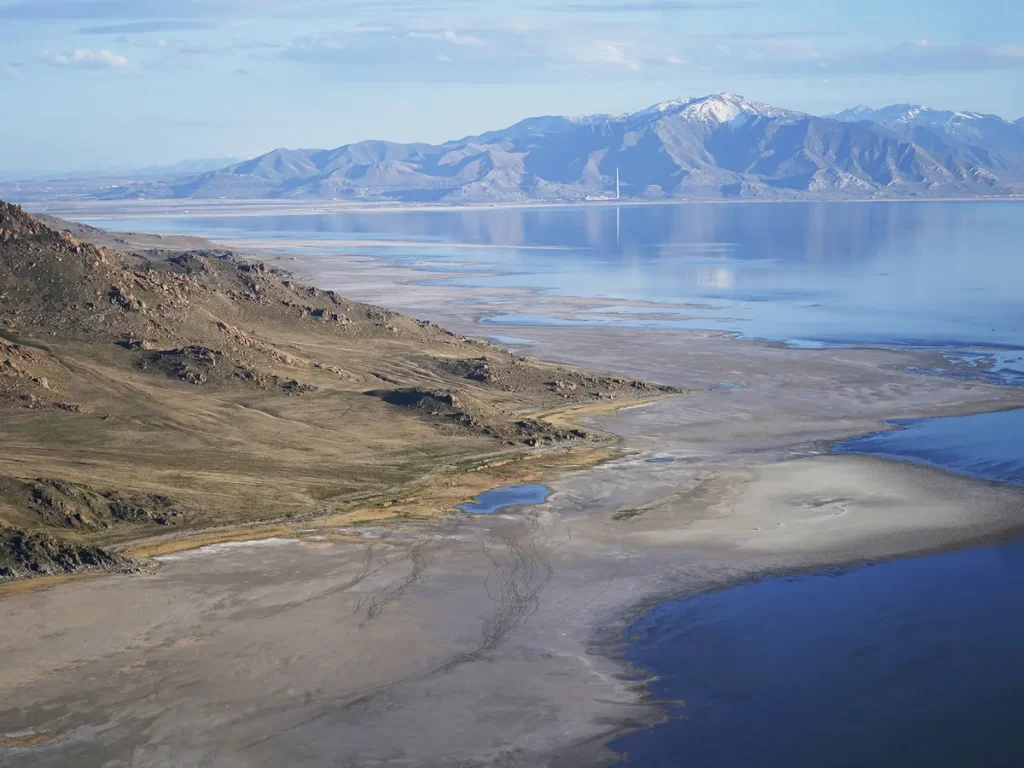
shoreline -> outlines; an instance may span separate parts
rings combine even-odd
[[[98,215],[87,215],[90,208],[131,209],[144,209],[150,205],[189,209],[180,211],[170,210],[159,214],[147,213],[147,218],[169,218],[184,215],[198,215],[229,211],[232,216],[285,215],[319,215],[337,213],[446,212],[462,212],[508,210],[526,210],[684,205],[805,204],[830,203],[836,204],[885,203],[1024,202],[1024,194],[997,196],[914,198],[909,197],[832,198],[718,199],[675,199],[653,200],[623,199],[576,201],[539,201],[497,203],[469,202],[462,204],[396,203],[382,202],[369,204],[337,201],[304,200],[286,203],[262,199],[167,199],[112,203],[108,201],[22,202],[26,210],[74,219],[75,217],[108,221],[126,217],[112,213]]]
[[[619,761],[607,754],[610,744],[622,738],[671,721],[668,709],[680,702],[657,697],[649,688],[658,679],[654,671],[638,666],[628,658],[633,642],[626,634],[633,625],[642,621],[652,612],[665,605],[723,592],[768,580],[782,580],[818,576],[840,576],[861,569],[894,562],[928,558],[982,548],[995,548],[1024,541],[1024,520],[1015,528],[949,544],[880,557],[855,558],[831,562],[766,569],[725,581],[695,587],[684,592],[667,592],[655,595],[622,612],[613,625],[596,628],[591,644],[593,651],[619,662],[631,677],[644,686],[643,702],[660,708],[664,714],[661,719],[651,723],[627,723],[613,729],[603,737],[569,747],[551,764],[566,768],[581,759],[596,761],[593,765],[615,765]],[[929,468],[939,472],[946,471],[933,467]]]
[[[123,541],[108,548],[110,552],[128,557],[143,571],[156,568],[160,557],[231,543],[256,542],[270,538],[300,538],[312,531],[340,526],[377,525],[400,525],[440,520],[460,515],[457,505],[493,488],[528,482],[545,482],[566,472],[595,467],[619,457],[621,448],[619,440],[612,434],[602,434],[600,442],[558,446],[531,453],[510,451],[486,457],[466,468],[446,467],[442,474],[431,473],[415,479],[406,487],[351,502],[346,509],[334,509],[311,513],[298,518],[293,515],[249,522],[207,527]],[[676,393],[632,400],[567,405],[529,413],[532,417],[559,427],[577,428],[582,417],[639,407],[671,398],[691,396],[694,392]],[[0,581],[0,599],[82,578],[91,578],[128,573],[124,568],[97,569],[61,574],[30,574]]]
[[[350,249],[380,245],[408,249],[504,249],[550,251],[573,250],[564,246],[535,246],[403,241],[365,241],[341,239],[310,241],[299,238],[284,238],[276,242],[249,235],[229,235],[222,238],[212,232],[200,237],[174,231],[157,235],[168,240],[164,247],[175,247],[175,240],[200,240],[212,247],[239,251],[243,258],[264,260],[300,279],[372,303],[380,303],[422,319],[439,319],[440,324],[468,328],[464,332],[477,338],[494,339],[506,328],[526,334],[530,329],[547,327],[626,328],[642,333],[668,331],[718,335],[732,340],[806,350],[878,350],[939,357],[949,370],[932,371],[922,366],[919,374],[955,377],[959,373],[970,379],[983,379],[987,369],[948,359],[946,352],[1024,351],[1024,346],[991,342],[951,342],[938,347],[911,341],[893,342],[860,340],[839,342],[816,339],[778,339],[747,334],[742,328],[713,327],[731,321],[729,317],[711,319],[686,315],[685,310],[708,310],[708,305],[601,295],[593,297],[555,293],[542,288],[447,285],[444,281],[468,276],[457,264],[435,271],[401,261],[399,256],[358,253]],[[620,313],[626,324],[611,325],[604,321],[573,320],[581,312],[611,308],[663,309],[669,322],[708,322],[708,327],[645,325],[645,320],[660,319],[649,313]],[[486,320],[504,311],[494,300],[512,301],[520,313],[567,320],[563,323],[493,322]],[[442,296],[479,309],[445,315]],[[336,260],[327,274],[316,267],[332,259],[331,248],[346,249],[344,264]],[[486,270],[489,277],[506,276],[514,273],[498,269]],[[502,346],[522,349],[524,345],[495,342]]]
[[[759,575],[930,554],[1022,532],[1021,491],[872,457],[825,454],[822,447],[890,419],[976,413],[1024,406],[1024,392],[987,383],[926,376],[900,368],[919,353],[871,348],[807,350],[701,332],[532,327],[530,354],[597,370],[616,370],[695,389],[735,380],[743,389],[723,389],[580,418],[618,437],[625,453],[597,467],[561,473],[549,483],[554,493],[546,503],[478,519],[444,518],[416,530],[369,525],[316,532],[299,541],[196,550],[162,562],[156,573],[133,580],[111,575],[100,588],[85,580],[35,595],[46,607],[23,596],[0,601],[0,615],[25,635],[8,635],[15,665],[40,651],[27,643],[53,614],[69,624],[38,669],[22,670],[19,686],[0,674],[0,691],[26,693],[16,720],[0,709],[0,734],[29,727],[69,733],[65,740],[19,755],[31,766],[83,758],[94,747],[156,760],[161,750],[194,749],[208,757],[246,752],[262,766],[292,755],[294,765],[318,765],[329,759],[396,761],[438,767],[458,759],[472,765],[565,766],[609,763],[610,722],[640,727],[660,717],[660,708],[614,654],[594,656],[602,639],[651,607],[701,588],[726,588]],[[428,317],[456,330],[481,335],[471,307],[457,302],[467,291],[399,284],[400,269],[388,269],[355,294]],[[357,286],[366,265],[332,270],[323,287]],[[120,616],[108,599],[114,589],[139,615]],[[93,737],[76,712],[115,727]],[[146,704],[154,687],[164,692],[159,711]],[[651,455],[670,455],[673,464],[645,464]],[[147,732],[158,725],[163,736],[151,742]],[[102,682],[85,690],[80,676]]]

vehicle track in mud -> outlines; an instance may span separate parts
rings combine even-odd
[[[498,531],[480,542],[483,554],[493,566],[483,583],[487,594],[496,604],[495,610],[483,620],[479,641],[473,648],[456,654],[429,668],[354,695],[321,701],[319,711],[295,723],[242,746],[242,750],[252,749],[328,717],[346,715],[354,716],[369,711],[375,701],[400,688],[439,678],[466,664],[479,660],[502,645],[514,631],[523,626],[539,607],[541,595],[555,572],[549,556],[565,542],[552,543],[556,530],[563,526],[571,539],[571,530],[563,520],[549,515],[550,520],[543,520],[543,513],[533,512],[515,517],[509,529]],[[366,606],[365,623],[379,617],[388,605],[401,598],[418,582],[425,578],[428,571],[426,552],[440,544],[459,524],[456,517],[454,525],[446,524],[429,539],[409,547],[408,552],[389,560],[387,565],[404,556],[410,561],[410,572],[358,601],[355,613],[361,613]],[[364,566],[364,573],[376,572],[381,569]],[[280,705],[273,710],[286,711],[290,706]]]

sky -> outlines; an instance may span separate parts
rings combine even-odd
[[[667,99],[728,91],[775,105],[822,114],[863,103],[872,106],[905,102],[997,113],[1014,120],[1024,115],[1024,3],[1017,0],[411,0],[0,0],[0,173],[50,173],[153,166],[206,157],[251,157],[278,147],[332,147],[364,139],[437,142],[503,127],[530,115],[630,112]]]

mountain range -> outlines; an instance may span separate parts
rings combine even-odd
[[[137,167],[115,165],[108,167],[61,173],[53,171],[0,171],[0,181],[31,181],[89,179],[143,179],[150,178],[166,180],[180,176],[187,176],[215,170],[240,162],[239,157],[216,157],[187,160],[165,165]]]
[[[158,182],[146,180],[102,192],[106,199],[151,198],[249,198],[386,199],[410,202],[464,202],[591,199],[615,197],[617,176],[622,198],[647,199],[948,197],[1013,195],[1024,190],[1024,119],[1012,122],[995,115],[936,110],[914,105],[896,105],[879,109],[858,107],[828,116],[816,116],[752,101],[731,93],[664,102],[632,114],[529,118],[507,128],[440,144],[367,141],[329,149],[281,149],[216,170]]]

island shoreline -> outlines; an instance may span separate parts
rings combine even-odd
[[[1014,538],[1024,532],[1024,521],[1012,513],[1024,494],[930,468],[895,466],[887,459],[825,454],[828,443],[865,433],[864,426],[886,419],[960,415],[1023,407],[1021,392],[975,381],[928,380],[921,374],[872,368],[854,383],[874,398],[869,407],[842,400],[843,424],[811,399],[778,400],[805,375],[814,379],[800,385],[810,399],[817,389],[881,361],[913,358],[913,353],[874,348],[798,350],[780,344],[695,332],[643,332],[643,349],[631,350],[629,334],[605,329],[532,329],[539,357],[599,370],[650,371],[652,377],[677,385],[712,383],[720,363],[707,363],[707,370],[691,371],[670,361],[664,351],[681,342],[707,357],[726,356],[744,371],[766,369],[776,381],[767,392],[711,390],[696,398],[674,398],[637,409],[584,417],[584,422],[615,435],[626,452],[600,467],[561,473],[553,478],[554,497],[536,509],[524,508],[448,532],[428,526],[411,541],[439,536],[432,565],[440,586],[472,580],[488,571],[447,557],[471,553],[458,540],[467,536],[484,544],[508,540],[535,564],[495,572],[526,579],[515,587],[528,593],[534,611],[510,630],[511,645],[490,649],[471,672],[465,663],[447,677],[467,680],[459,685],[426,679],[375,694],[422,715],[441,692],[458,708],[469,690],[491,690],[495,668],[518,670],[538,685],[548,666],[518,667],[519,648],[538,649],[565,663],[575,679],[586,671],[585,654],[599,655],[608,663],[574,688],[566,676],[567,696],[608,694],[610,705],[569,715],[557,733],[578,735],[561,745],[554,730],[523,740],[531,745],[521,765],[564,766],[614,761],[606,745],[627,730],[655,723],[663,708],[647,691],[643,672],[624,663],[624,628],[657,605],[703,591],[726,589],[753,579],[826,570],[959,549]],[[871,498],[851,497],[851,525],[833,540],[821,527],[837,524],[809,512],[787,525],[806,528],[807,534],[780,533],[768,540],[751,529],[771,519],[743,500],[751,496],[777,497],[779,505],[837,503],[831,496],[849,497],[848,491],[825,491],[846,475],[852,487],[870,479],[917,516],[888,531],[874,516]],[[166,559],[148,582],[168,578],[180,586],[200,577],[184,568],[189,561],[214,570],[212,583],[228,578],[220,571],[244,563],[244,549],[231,553],[199,549],[180,560]],[[935,487],[934,503],[953,489],[968,490],[984,512],[977,525],[964,527],[953,503],[928,516],[915,501],[917,490]],[[754,439],[724,418],[733,411],[764,420],[766,436]],[[411,600],[408,611],[436,609],[457,598],[423,586],[421,610]],[[659,466],[641,464],[654,448],[678,454],[677,463]],[[384,708],[366,706],[383,721],[371,728],[368,738],[395,724]],[[589,587],[581,581],[616,566],[623,575]],[[315,535],[293,545],[312,558],[321,546]],[[591,604],[563,627],[563,614],[579,600]],[[723,519],[705,511],[731,505],[739,511]],[[29,612],[28,603],[4,600],[0,607]],[[458,330],[473,329],[476,317],[463,314]],[[474,740],[469,760],[489,752]],[[553,582],[541,580],[545,560],[554,571]],[[621,522],[614,516],[632,508],[642,512]],[[566,544],[551,544],[565,529],[571,533]],[[364,534],[402,537],[403,531],[380,534],[369,528]],[[440,289],[426,298],[441,308]],[[328,572],[310,570],[310,584]],[[64,598],[57,589],[36,597]],[[134,590],[129,581],[115,580],[119,588]],[[408,284],[390,297],[418,289]],[[307,734],[318,745],[319,730]],[[430,694],[421,700],[417,685]],[[328,699],[322,711],[334,712]]]

